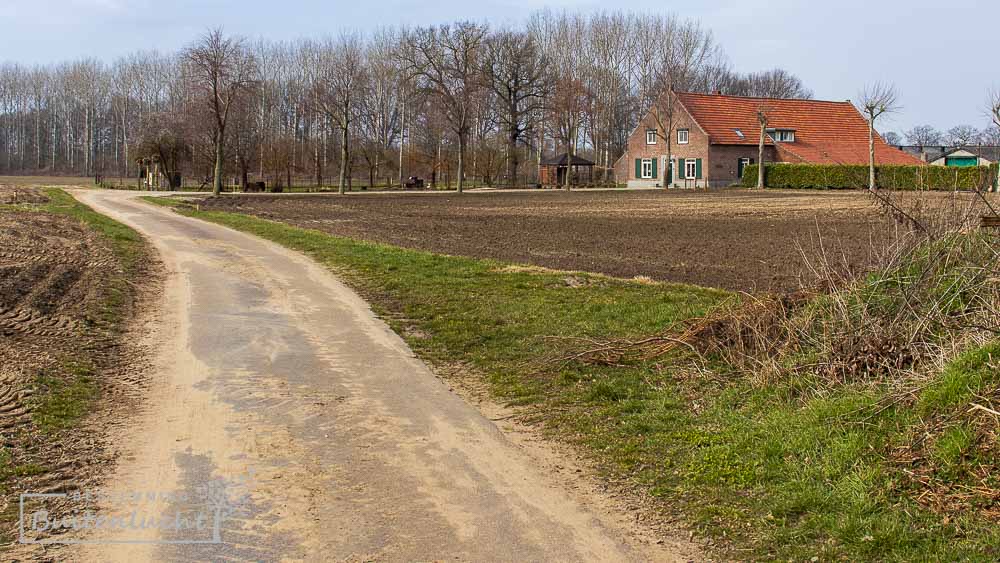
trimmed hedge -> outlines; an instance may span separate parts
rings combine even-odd
[[[881,188],[899,190],[963,190],[986,189],[996,185],[998,170],[998,163],[987,166],[961,167],[885,165],[876,165],[876,185]],[[867,187],[869,171],[868,165],[839,165],[774,163],[765,165],[765,188],[800,189],[819,188],[826,189],[854,189]],[[750,188],[757,186],[758,164],[745,166],[741,186]]]

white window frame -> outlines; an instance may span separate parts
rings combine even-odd
[[[795,131],[787,129],[770,129],[766,131],[768,136],[774,143],[795,143]]]
[[[657,129],[646,129],[646,145],[657,145]]]
[[[682,145],[685,144],[689,144],[689,129],[677,129],[677,143]]]
[[[693,159],[689,158],[684,160],[685,165],[684,170],[685,174],[684,179],[696,179],[697,173],[697,159]]]
[[[653,179],[653,159],[641,159],[641,179]]]

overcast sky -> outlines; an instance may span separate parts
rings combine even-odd
[[[736,68],[742,72],[782,67],[801,77],[817,98],[839,100],[855,98],[863,84],[880,79],[895,83],[900,91],[903,110],[879,129],[902,131],[924,122],[943,130],[959,124],[987,126],[986,97],[988,89],[1000,86],[1000,0],[953,2],[916,0],[888,2],[878,0],[794,1],[711,0],[704,2],[673,2],[665,0],[619,0],[603,3],[568,0],[438,0],[385,0],[379,1],[307,0],[0,0],[0,59],[28,63],[46,63],[87,56],[108,60],[138,49],[176,50],[210,27],[223,25],[227,32],[272,39],[285,39],[332,34],[343,28],[366,30],[380,25],[441,23],[461,19],[499,23],[520,23],[530,12],[545,7],[586,12],[610,8],[643,12],[671,11],[697,19],[714,32]]]

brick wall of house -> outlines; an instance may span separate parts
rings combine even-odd
[[[646,130],[658,128],[655,119],[650,112],[644,118],[629,138],[625,155],[615,163],[615,178],[618,183],[626,183],[630,186],[662,186],[665,179],[666,140],[659,136],[655,145],[646,145]],[[703,162],[703,173],[698,185],[705,185],[709,170],[709,161],[708,138],[683,108],[678,106],[671,142],[671,149],[674,158],[701,158]],[[635,159],[657,158],[657,178],[652,180],[636,179],[635,166]],[[689,143],[682,145],[677,143],[677,129],[689,129]],[[685,182],[678,179],[675,172],[674,177],[674,185],[684,186]],[[694,179],[686,183],[693,187]]]
[[[739,182],[738,169],[738,162],[740,158],[749,158],[756,164],[758,157],[758,147],[754,145],[712,145],[709,150],[710,174],[710,182],[713,187],[724,187]],[[769,162],[776,162],[776,154],[773,146],[765,146],[765,160]]]

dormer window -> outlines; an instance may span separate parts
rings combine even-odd
[[[657,129],[646,129],[646,145],[653,145],[657,144]]]
[[[795,142],[795,129],[768,129],[767,132],[768,136],[776,143],[791,143]]]

